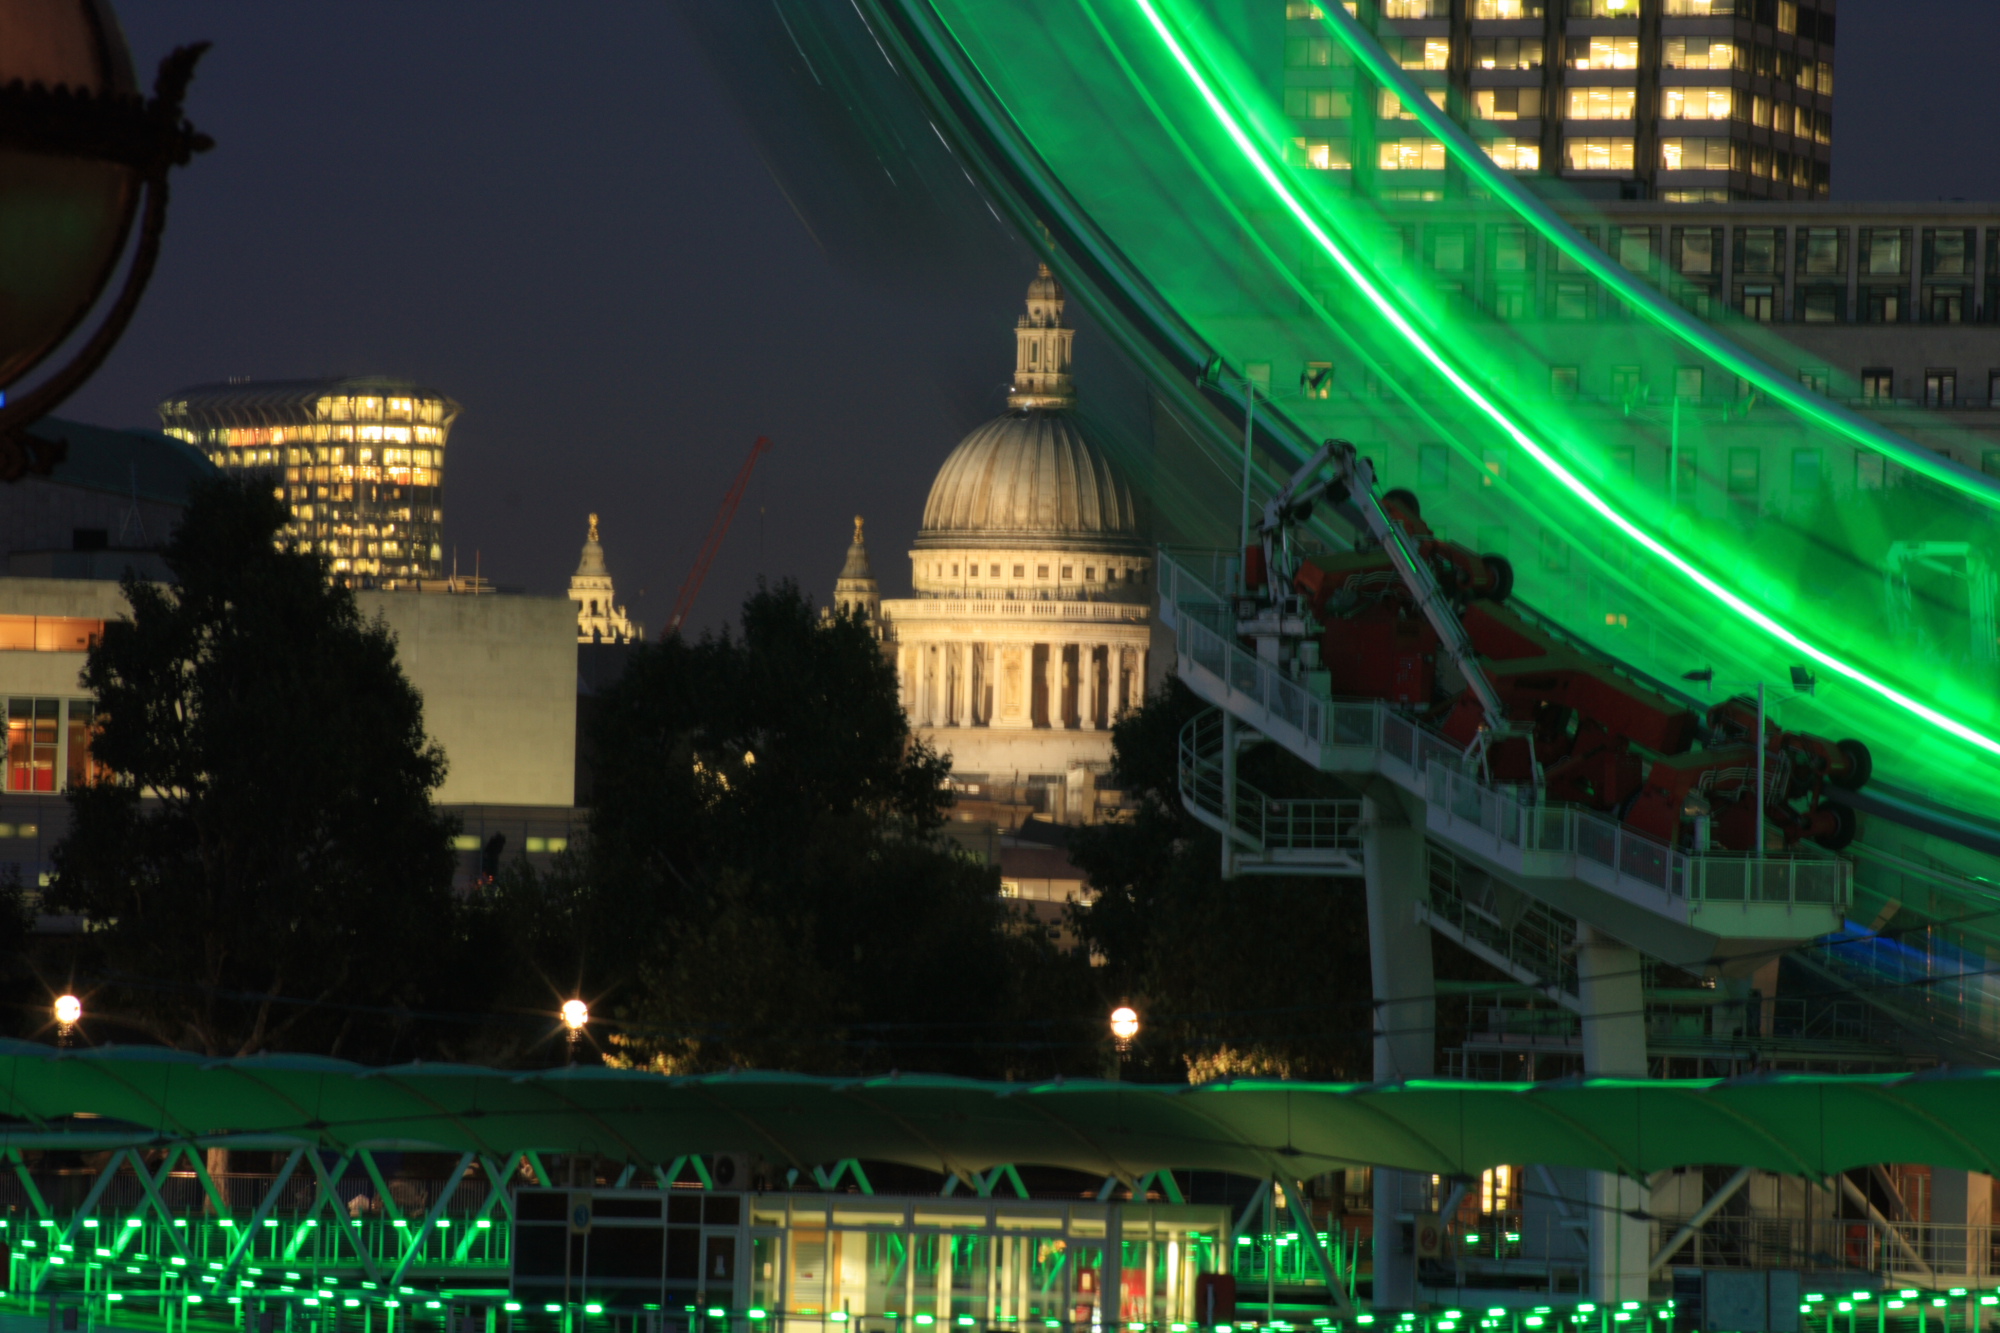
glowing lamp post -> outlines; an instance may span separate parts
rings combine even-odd
[[[1109,1019],[1109,1028],[1112,1039],[1112,1049],[1106,1062],[1106,1077],[1115,1081],[1121,1077],[1123,1060],[1141,1029],[1139,1016],[1135,1009],[1128,1005],[1120,1005],[1112,1010]]]
[[[168,172],[213,145],[183,118],[180,105],[205,43],[177,49],[162,62],[152,100],[140,96],[129,52],[106,0],[42,0],[0,5],[0,235],[8,239],[0,248],[0,481],[52,470],[65,448],[24,434],[22,429],[53,410],[95,372],[128,324],[157,259],[166,214]],[[68,363],[23,392],[15,386],[77,331],[110,284],[136,224],[139,232],[118,294]]]
[[[572,1035],[572,1039],[586,1027],[590,1017],[588,1005],[580,999],[571,999],[563,1003],[560,1011],[563,1024]]]
[[[56,998],[52,1006],[52,1010],[55,1021],[63,1028],[73,1028],[80,1020],[83,1013],[82,1003],[78,997],[72,994],[65,994]]]

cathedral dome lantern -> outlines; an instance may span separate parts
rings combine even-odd
[[[577,569],[570,582],[568,597],[577,605],[578,643],[624,643],[644,638],[643,626],[629,619],[625,607],[616,604],[614,586],[600,539],[598,514],[592,513]]]

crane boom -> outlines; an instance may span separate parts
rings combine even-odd
[[[678,633],[701,590],[709,569],[717,555],[760,456],[771,446],[768,437],[759,436],[753,445],[749,455],[738,472],[713,520],[692,568],[679,591],[674,609],[662,633],[662,639],[671,638]]]

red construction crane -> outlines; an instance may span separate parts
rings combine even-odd
[[[712,523],[692,568],[679,591],[675,608],[662,633],[663,639],[676,635],[690,612],[723,541],[759,458],[770,446],[769,438],[760,436],[753,445],[749,455],[733,481]]]

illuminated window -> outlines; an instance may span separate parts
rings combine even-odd
[[[1629,87],[1575,87],[1568,90],[1567,118],[1571,120],[1630,120],[1634,113],[1636,89]]]
[[[1863,399],[1869,401],[1891,401],[1894,397],[1894,374],[1892,368],[1872,367],[1863,369],[1860,378]]]
[[[1727,70],[1737,67],[1740,49],[1726,38],[1695,37],[1676,37],[1665,38],[1663,49],[1663,66],[1670,69]]]
[[[1386,139],[1379,142],[1378,169],[1385,171],[1444,170],[1446,156],[1443,144],[1430,138],[1406,138],[1402,139]]]
[[[1443,71],[1449,68],[1449,40],[1443,37],[1410,37],[1401,39],[1385,38],[1387,48],[1403,69]]]
[[[1415,119],[1415,112],[1404,105],[1394,92],[1384,88],[1379,95],[1378,114],[1385,119]],[[1443,88],[1426,88],[1425,93],[1435,106],[1442,108],[1446,105],[1447,90]]]
[[[1671,137],[1660,140],[1660,165],[1663,170],[1676,171],[1725,171],[1730,169],[1732,153],[1731,141],[1725,138],[1713,137]]]
[[[1798,267],[1801,274],[1814,277],[1839,277],[1845,274],[1843,247],[1845,228],[1801,228],[1798,233]]]
[[[1382,11],[1385,17],[1392,19],[1416,19],[1449,18],[1449,0],[1383,0]]]
[[[1975,252],[1974,234],[1969,228],[1927,229],[1923,232],[1923,271],[1928,276],[1971,276],[1973,272],[1972,260]]]
[[[1566,63],[1572,68],[1583,70],[1618,70],[1638,68],[1639,45],[1637,37],[1595,36],[1569,38]]]
[[[1500,88],[1496,89],[1476,89],[1473,93],[1474,118],[1488,120],[1512,120],[1537,118],[1541,113],[1541,90],[1533,88]]]
[[[1472,17],[1476,19],[1537,19],[1544,17],[1544,6],[1541,0],[1472,0]]]
[[[1648,277],[1652,273],[1657,239],[1656,229],[1649,227],[1621,227],[1614,230],[1612,252],[1619,263],[1633,273]]]
[[[1927,369],[1925,373],[1925,406],[1933,408],[1953,407],[1957,405],[1956,380],[1956,369]]]
[[[1574,400],[1579,396],[1580,382],[1580,368],[1573,366],[1555,366],[1550,369],[1550,395],[1559,400]]]
[[[1909,270],[1909,247],[1907,230],[1891,228],[1863,228],[1860,232],[1860,251],[1863,274],[1869,276],[1894,276],[1907,274]]]
[[[1630,137],[1590,137],[1586,138],[1570,138],[1565,141],[1566,166],[1573,171],[1630,170],[1634,163],[1634,140]]]
[[[1778,0],[1776,7],[1776,28],[1778,32],[1789,35],[1796,34],[1798,26],[1798,7],[1795,0]]]
[[[1753,321],[1767,323],[1776,319],[1776,294],[1773,287],[1761,285],[1744,286],[1741,302],[1741,310],[1745,317]]]
[[[1292,139],[1289,159],[1293,165],[1319,170],[1350,170],[1352,166],[1351,141],[1345,138],[1333,139],[1301,138]]]
[[[1730,118],[1732,103],[1732,90],[1728,88],[1675,88],[1664,89],[1662,117],[1669,119],[1724,120]]]
[[[1816,83],[1816,91],[1823,96],[1831,96],[1833,92],[1833,68],[1830,63],[1820,62],[1815,65]]]
[[[1320,88],[1287,88],[1284,93],[1286,115],[1298,119],[1344,119],[1351,116],[1351,93],[1344,89]]]
[[[1307,362],[1301,378],[1301,386],[1307,399],[1324,400],[1329,399],[1334,376],[1334,368],[1330,362]]]
[[[0,651],[85,652],[102,633],[103,621],[94,619],[13,615],[0,615]]]
[[[1505,170],[1522,171],[1540,170],[1539,142],[1529,139],[1519,139],[1510,136],[1495,139],[1482,146],[1498,167]]]
[[[7,742],[6,789],[12,792],[51,792],[56,790],[56,768],[59,743],[60,700],[13,698],[7,702]]]
[[[1544,44],[1537,38],[1476,38],[1472,45],[1472,64],[1474,68],[1489,70],[1525,70],[1542,68]]]
[[[1733,495],[1754,495],[1758,491],[1761,478],[1761,451],[1755,447],[1733,447],[1728,452],[1727,490]]]
[[[1639,16],[1640,5],[1639,0],[1569,0],[1569,16],[1573,18],[1614,18],[1635,19]]]

